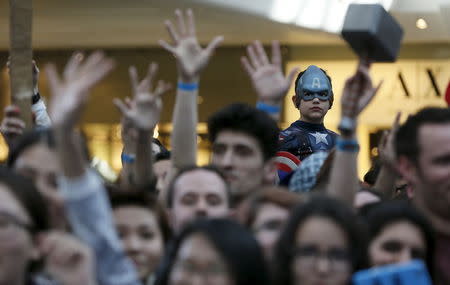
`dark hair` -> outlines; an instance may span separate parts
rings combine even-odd
[[[332,80],[331,78],[324,69],[320,68],[319,68],[325,75],[328,80],[330,84],[331,94],[332,94],[330,100],[329,98],[330,104],[330,108],[329,106],[330,110],[332,106],[334,101],[334,95],[332,89]],[[297,90],[297,86],[299,83],[300,79],[306,71],[308,69],[304,69],[306,70],[301,71],[298,75],[295,81],[295,90]],[[299,94],[296,94],[297,97],[299,97]]]
[[[171,152],[156,138],[152,138],[152,142],[159,146],[160,148],[160,152],[156,153],[155,156],[155,162],[157,162],[161,160],[167,160],[171,158]]]
[[[363,181],[372,186],[375,184],[381,169],[381,163],[379,159],[375,159],[372,165],[372,166],[364,176],[363,179]]]
[[[21,136],[17,143],[13,145],[13,146],[10,150],[7,161],[7,166],[11,168],[13,167],[16,161],[21,154],[30,147],[40,143],[44,143],[49,149],[55,149],[55,140],[51,129],[45,128],[39,129],[34,129],[25,133],[25,134]]]
[[[346,234],[348,239],[352,267],[353,272],[367,266],[367,253],[366,232],[363,224],[358,221],[358,218],[348,206],[337,200],[323,196],[313,195],[310,201],[295,208],[291,214],[283,231],[277,243],[275,253],[275,260],[276,284],[285,285],[293,284],[291,270],[294,257],[292,253],[295,247],[297,231],[305,221],[312,217],[323,217],[331,220],[337,224]]]
[[[274,204],[289,211],[291,210],[304,201],[303,196],[290,192],[286,189],[282,187],[274,186],[267,186],[260,189],[260,191],[256,192],[247,199],[249,207],[247,212],[244,218],[244,224],[250,229],[255,220],[257,216],[262,205],[269,203]]]
[[[265,161],[275,156],[278,140],[279,129],[276,123],[268,114],[249,105],[240,103],[235,103],[225,107],[212,115],[208,120],[208,127],[209,139],[213,144],[220,132],[227,130],[244,133],[256,139],[261,148],[263,157]]]
[[[24,177],[4,167],[0,167],[0,183],[6,186],[5,188],[11,193],[24,208],[31,220],[30,231],[32,235],[49,230],[50,226],[49,216],[47,206],[43,196],[36,188],[29,178]],[[35,272],[40,268],[41,264],[39,261],[32,261],[29,265],[27,274]]]
[[[134,206],[143,208],[153,213],[155,216],[162,234],[164,242],[167,243],[170,239],[172,235],[171,229],[168,220],[168,218],[164,209],[159,203],[156,196],[154,194],[142,191],[131,191],[127,190],[126,192],[122,191],[118,191],[110,192],[109,195],[110,200],[113,210],[121,207]]]
[[[380,202],[373,205],[364,212],[364,217],[367,223],[369,231],[369,243],[373,241],[386,227],[396,222],[406,221],[416,226],[420,229],[425,239],[427,249],[425,262],[426,262],[429,272],[432,273],[434,269],[433,265],[434,253],[434,233],[431,225],[427,218],[412,205],[407,201],[396,200],[394,201]]]
[[[234,280],[236,285],[262,285],[269,284],[269,279],[268,272],[261,249],[258,243],[251,233],[239,224],[233,221],[225,219],[211,219],[209,220],[198,220],[188,225],[175,239],[168,249],[157,274],[156,285],[164,285],[168,284],[169,278],[179,250],[183,242],[193,234],[198,233],[204,234],[209,241],[213,244],[215,248],[224,259]]]
[[[193,165],[195,166],[188,166],[183,168],[179,170],[177,174],[170,182],[167,191],[166,204],[167,208],[172,208],[173,204],[173,200],[175,195],[175,185],[178,179],[183,175],[189,172],[195,171],[198,170],[203,170],[208,171],[214,173],[222,179],[226,189],[226,195],[228,200],[228,204],[229,204],[231,208],[231,191],[223,173],[216,167],[212,165],[202,166],[197,166]]]
[[[29,131],[22,135],[18,141],[10,150],[7,160],[7,167],[13,168],[14,164],[21,154],[29,148],[33,146],[41,143],[48,147],[51,150],[55,150],[56,144],[52,129],[48,128],[36,128]],[[79,131],[79,141],[81,148],[82,153],[88,161],[90,156],[89,150],[87,144],[87,138],[85,132]]]
[[[400,126],[396,135],[396,151],[397,157],[404,156],[416,164],[420,152],[418,140],[419,139],[418,135],[420,127],[426,124],[446,124],[450,123],[450,109],[448,108],[429,107],[423,109],[414,115],[408,117],[408,118],[404,124]]]

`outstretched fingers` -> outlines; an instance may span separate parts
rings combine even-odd
[[[49,86],[52,92],[52,94],[58,94],[58,90],[61,86],[61,81],[57,72],[56,67],[53,63],[50,63],[46,65],[45,70],[49,84]]]
[[[158,42],[160,45],[161,46],[165,49],[171,53],[175,56],[176,55],[176,51],[175,47],[172,46],[165,41],[163,40],[159,40]]]
[[[255,72],[256,71],[252,66],[249,61],[247,57],[243,56],[241,58],[241,62],[244,68],[248,74],[248,75],[253,76],[253,75]]]
[[[148,67],[148,71],[146,77],[146,78],[148,82],[148,88],[146,89],[151,89],[152,87],[152,83],[154,79],[155,78],[159,68],[158,64],[154,62],[151,62]]]
[[[175,45],[177,45],[179,41],[179,36],[175,29],[171,21],[167,20],[166,19],[165,24],[166,28]]]
[[[249,45],[247,48],[247,52],[253,67],[256,69],[260,68],[262,65],[262,64],[259,59],[257,55],[256,54],[255,47],[254,49],[253,45]]]
[[[84,54],[80,52],[75,52],[71,57],[66,65],[66,66],[63,72],[63,77],[65,80],[69,80],[75,76],[75,74],[79,67],[84,57]]]
[[[162,80],[159,80],[156,88],[154,92],[154,96],[157,97],[162,97],[162,95],[163,95],[172,88],[171,84],[166,82]]]
[[[179,30],[181,37],[185,37],[187,33],[186,30],[186,26],[183,13],[181,10],[177,9],[175,12],[176,17],[177,19]]]
[[[126,103],[124,103],[121,99],[117,98],[114,98],[113,101],[113,103],[121,113],[124,117],[128,117],[127,116],[129,109],[129,108]]]
[[[272,44],[272,64],[276,65],[276,66],[281,68],[282,61],[281,58],[281,54],[280,45],[278,41],[273,41]]]
[[[193,11],[190,9],[188,9],[187,12],[187,32],[189,36],[193,37],[197,36],[196,35],[195,19],[194,16]]]
[[[361,97],[360,102],[360,106],[359,111],[361,112],[373,99],[381,87],[383,82],[383,80],[376,86],[378,87],[373,88],[367,92]]]
[[[217,47],[223,42],[224,38],[223,36],[217,36],[211,41],[205,49],[204,52],[208,59],[211,55],[212,55]]]
[[[299,68],[297,67],[293,67],[295,68],[292,68],[287,76],[287,82],[290,86],[291,84],[297,75],[299,71]]]
[[[269,63],[269,61],[266,53],[263,47],[263,46],[260,41],[255,41],[254,44],[255,49],[257,54],[257,56],[259,60],[262,65],[268,65]]]
[[[130,66],[129,69],[129,75],[132,88],[133,92],[133,94],[136,94],[139,82],[138,81],[138,77],[137,70],[135,66]]]
[[[88,70],[87,71],[84,78],[83,79],[84,86],[83,90],[87,91],[104,78],[112,71],[115,65],[115,64],[114,60],[107,58],[103,58],[102,60],[98,62],[95,66],[93,66]]]

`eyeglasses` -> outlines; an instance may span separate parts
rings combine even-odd
[[[350,254],[347,249],[337,248],[332,248],[324,252],[319,249],[315,246],[302,246],[304,247],[299,247],[294,250],[294,258],[304,266],[308,268],[312,268],[316,266],[319,259],[325,259],[329,262],[330,268],[338,271],[348,269],[350,262]]]
[[[20,229],[24,229],[31,233],[35,232],[34,231],[34,227],[22,221],[18,218],[8,212],[0,211],[0,239],[3,239],[8,238],[14,236]]]

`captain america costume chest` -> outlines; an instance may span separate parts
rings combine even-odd
[[[317,124],[309,123],[298,120],[290,125],[288,128],[280,132],[278,144],[278,151],[285,151],[294,155],[302,161],[305,158],[311,154],[318,151],[329,151],[335,146],[338,135],[332,131],[326,129],[323,124]]]

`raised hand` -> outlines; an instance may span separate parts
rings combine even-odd
[[[133,132],[132,128],[151,132],[159,121],[162,108],[162,103],[161,96],[171,88],[170,84],[163,81],[159,81],[156,87],[152,92],[153,86],[153,82],[159,66],[155,63],[151,63],[149,66],[147,75],[143,80],[139,82],[136,68],[133,65],[129,70],[133,93],[133,100],[123,101],[117,98],[113,101],[116,106],[121,112],[124,118],[123,122],[128,136],[128,131],[131,136]]]
[[[35,60],[32,60],[32,74],[33,86],[33,90],[35,94],[38,92],[39,92],[38,83],[39,75],[40,71],[37,65]],[[9,74],[10,61],[10,58],[8,58],[8,60],[6,64],[7,69]]]
[[[382,85],[382,81],[375,87],[373,87],[371,78],[369,74],[370,63],[366,60],[360,59],[356,73],[353,76],[346,80],[342,97],[341,99],[342,109],[341,108],[342,117],[347,117],[352,119],[356,119],[357,117],[365,108],[371,101],[374,97]]]
[[[241,63],[251,79],[258,96],[258,101],[274,105],[280,104],[286,95],[295,76],[298,72],[298,68],[293,68],[285,78],[282,68],[282,63],[279,42],[274,40],[272,43],[272,58],[270,62],[266,53],[262,45],[259,41],[256,41],[247,47],[247,51],[248,57],[243,56],[241,59]]]
[[[83,61],[84,56],[80,53],[75,53],[68,62],[64,70],[62,79],[57,73],[55,65],[50,64],[46,67],[46,71],[52,95],[50,106],[50,116],[55,126],[69,129],[73,128],[79,119],[84,106],[88,99],[89,91],[113,69],[114,65],[114,61],[104,55],[104,53],[98,51],[93,53]]]
[[[192,10],[188,9],[185,16],[182,11],[177,9],[175,13],[178,23],[178,32],[172,23],[168,19],[165,23],[170,36],[173,42],[173,45],[168,44],[165,40],[160,40],[159,42],[162,47],[172,53],[177,60],[177,64],[180,76],[179,80],[189,83],[198,81],[200,72],[206,67],[212,54],[217,47],[223,40],[223,36],[217,36],[211,41],[205,49],[200,46],[197,39],[196,34],[194,16]],[[187,20],[184,19],[186,15]]]
[[[39,247],[41,253],[45,259],[45,269],[53,278],[65,285],[79,284],[96,285],[96,279],[94,267],[94,260],[93,255],[90,249],[75,238],[66,233],[53,232],[40,236]]]
[[[399,127],[400,118],[401,116],[401,112],[398,112],[396,116],[393,124],[391,130],[383,132],[383,135],[378,146],[378,153],[381,160],[385,165],[392,167],[396,164],[395,140],[395,137]]]
[[[0,131],[4,138],[7,144],[11,149],[11,147],[23,133],[25,128],[25,123],[20,117],[20,110],[17,106],[11,105],[4,108],[4,117],[1,123],[0,127]]]

